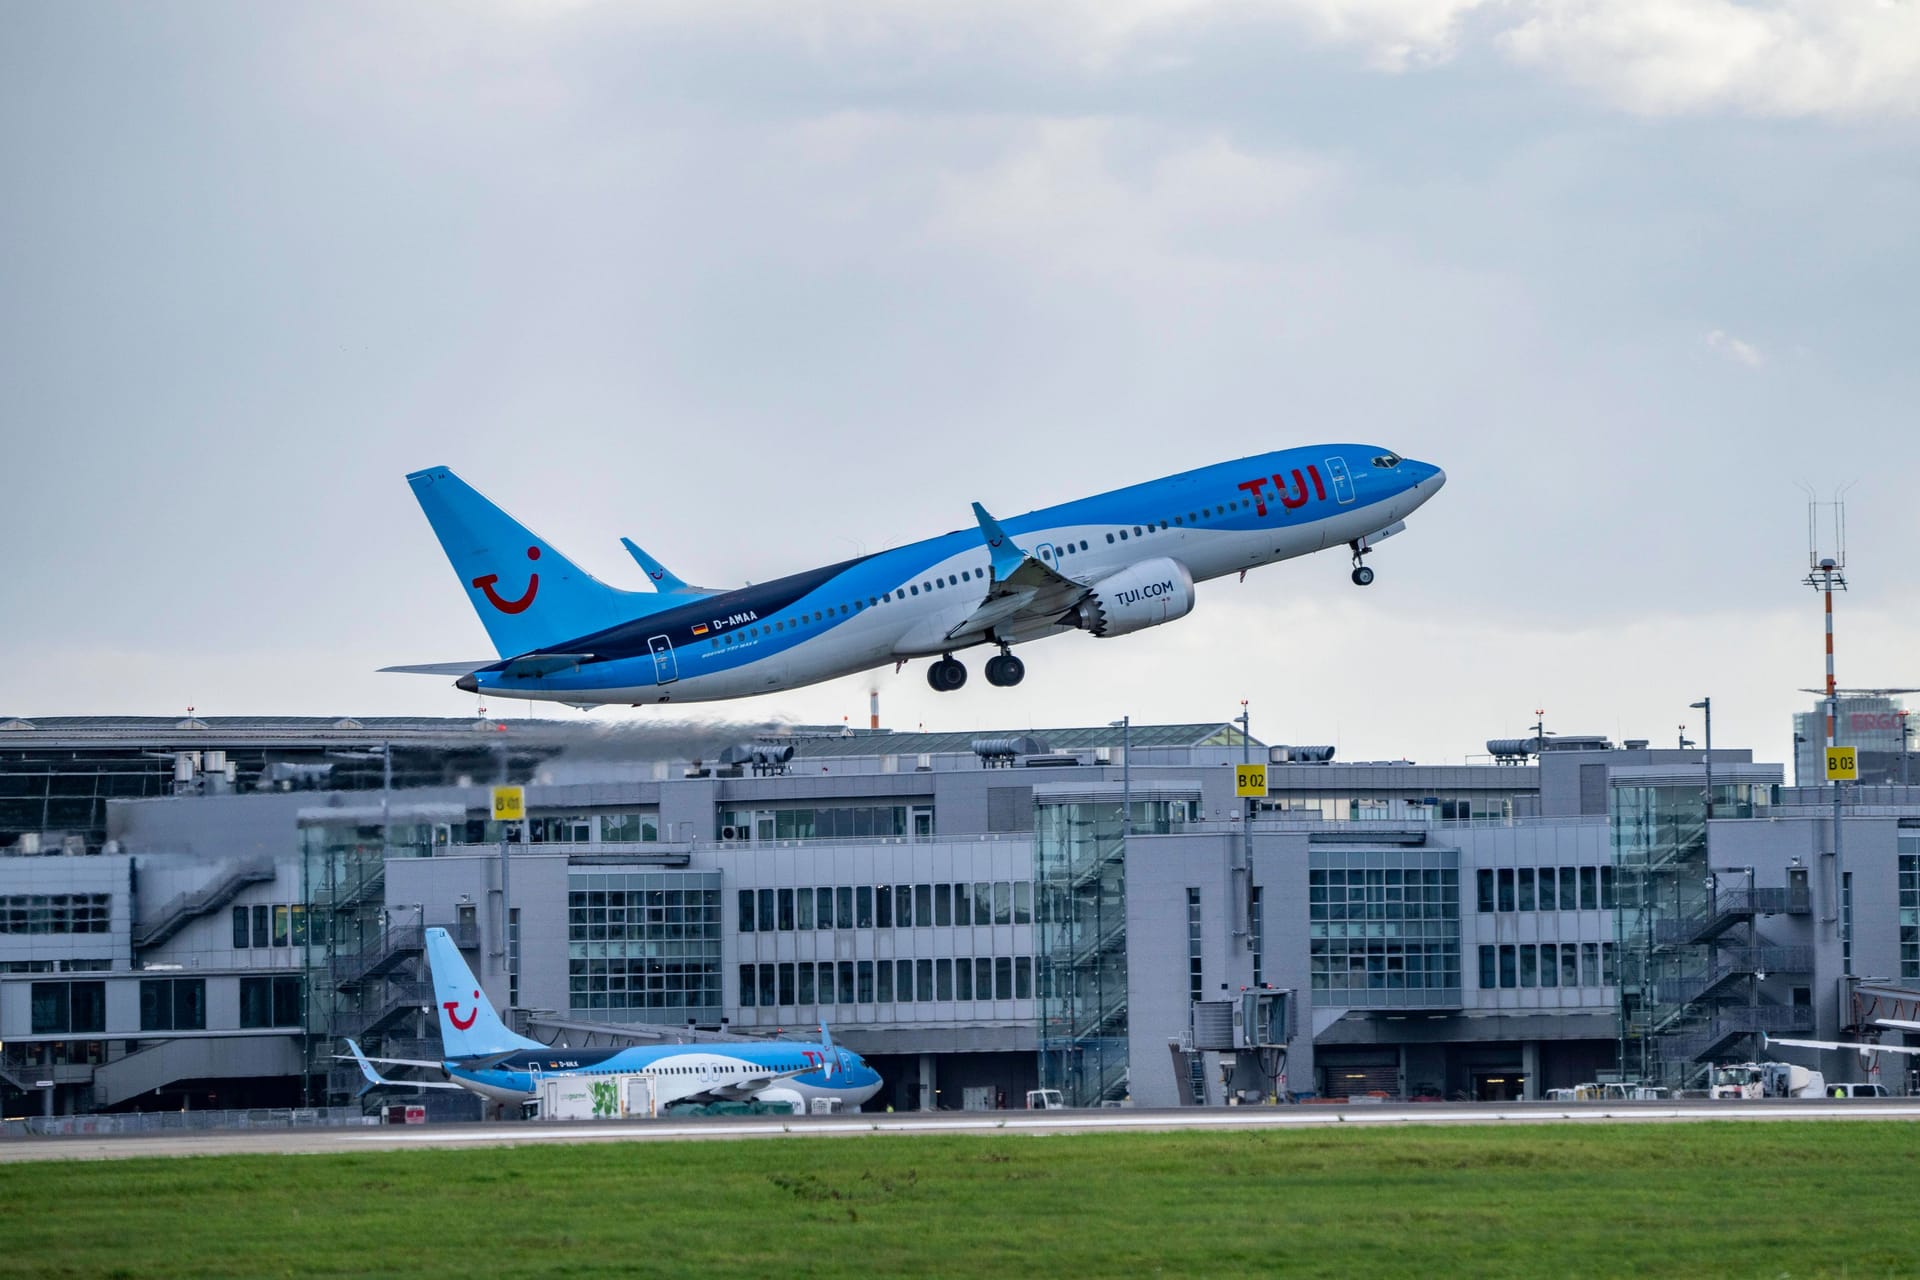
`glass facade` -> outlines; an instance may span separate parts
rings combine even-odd
[[[1793,948],[1761,948],[1755,920],[1762,911],[1786,909],[1786,888],[1761,889],[1742,876],[1709,870],[1704,775],[1699,782],[1616,780],[1610,791],[1609,808],[1616,883],[1616,964],[1608,979],[1617,980],[1623,1069],[1650,1083],[1686,1088],[1698,1083],[1709,1058],[1743,1046],[1741,1042],[1762,1032],[1802,1029],[1805,1014],[1761,1002],[1757,971],[1789,972],[1797,962]],[[1715,818],[1765,817],[1768,792],[1764,786],[1715,781]]]
[[[1920,833],[1902,833],[1898,837],[1897,853],[1898,881],[1898,937],[1901,979],[1920,979]]]
[[[315,1034],[308,1038],[309,1071],[328,1078],[329,1101],[344,1104],[358,1087],[358,1074],[332,1060],[341,1037],[354,1036],[374,1053],[382,1035],[424,1039],[432,997],[424,972],[402,966],[364,977],[365,959],[385,943],[385,857],[427,857],[445,837],[446,822],[411,820],[403,814],[392,820],[385,839],[379,822],[360,817],[303,824],[300,829],[304,904],[253,904],[244,923],[238,906],[232,912],[232,937],[237,950],[244,927],[256,963],[263,948],[293,948],[301,955],[306,978],[242,979],[242,1026],[253,1028],[304,1026]]]
[[[1039,1079],[1042,1087],[1059,1089],[1068,1106],[1095,1106],[1127,1096],[1129,1087],[1125,858],[1121,796],[1116,788],[1109,794],[1054,798],[1036,794],[1034,842],[1039,893],[1037,907],[1037,985],[1041,1014]],[[1132,828],[1135,835],[1164,834],[1178,829],[1197,815],[1198,800],[1137,799],[1132,802]]]
[[[717,872],[569,873],[568,908],[569,1004],[573,1015],[599,1021],[683,1023],[689,1019],[716,1023],[722,1015],[721,875]]]
[[[1310,971],[1315,1003],[1356,1007],[1447,1007],[1461,1004],[1459,875],[1456,850],[1311,850],[1309,880]]]
[[[829,807],[786,807],[775,809],[726,808],[719,811],[719,824],[724,838],[729,829],[735,839],[759,841],[876,838],[906,838],[914,828],[910,805],[841,805]],[[930,835],[930,818],[928,830],[914,834]]]

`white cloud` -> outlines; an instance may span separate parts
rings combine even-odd
[[[1278,227],[1338,184],[1330,164],[1300,154],[1253,154],[1220,137],[1181,135],[1109,119],[1015,121],[1007,127],[1004,148],[986,165],[944,173],[930,231],[937,240],[1003,250],[1040,258],[1048,269],[1143,273],[1177,258],[1182,272],[1232,257],[1250,235],[1266,257]]]
[[[1895,0],[1775,0],[1771,3],[1738,3],[1733,0],[1539,0],[1521,7],[1526,16],[1497,35],[1496,44],[1514,61],[1556,74],[1627,110],[1650,116],[1726,110],[1765,116],[1849,116],[1920,111],[1920,7]]]
[[[1704,336],[1707,346],[1727,358],[1750,368],[1760,368],[1765,362],[1762,353],[1753,345],[1720,329],[1713,329]]]

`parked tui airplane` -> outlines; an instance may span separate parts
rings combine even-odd
[[[513,1033],[503,1024],[445,929],[428,928],[426,944],[443,1042],[443,1060],[371,1059],[351,1039],[346,1044],[367,1082],[361,1093],[377,1087],[469,1090],[497,1102],[520,1103],[534,1099],[541,1077],[611,1075],[641,1072],[654,1074],[657,1102],[787,1102],[803,1113],[815,1098],[838,1098],[851,1110],[877,1093],[882,1080],[859,1055],[836,1046],[823,1023],[819,1043],[780,1041],[709,1041],[576,1050],[552,1046]],[[447,1081],[394,1080],[379,1075],[374,1063],[435,1069],[445,1073]]]

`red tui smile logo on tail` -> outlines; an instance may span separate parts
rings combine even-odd
[[[458,1012],[458,1001],[452,1001],[444,1002],[443,1006],[447,1012],[450,1021],[457,1030],[464,1031],[471,1029],[477,1019],[479,1008],[480,992],[476,990],[473,994],[475,1005],[474,1009],[463,1021]]]
[[[518,614],[526,610],[534,601],[539,585],[539,574],[533,571],[530,575],[527,588],[524,594],[516,599],[509,600],[497,593],[494,585],[499,579],[497,574],[489,574],[473,579],[471,585],[482,591],[490,604],[503,613]],[[531,561],[538,561],[541,553],[537,545],[527,548],[526,556]]]

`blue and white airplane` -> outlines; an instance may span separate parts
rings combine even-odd
[[[785,1102],[804,1113],[815,1098],[836,1098],[852,1110],[878,1092],[882,1079],[859,1055],[836,1045],[823,1023],[818,1043],[782,1041],[714,1041],[592,1049],[557,1048],[513,1033],[503,1024],[444,928],[426,929],[426,946],[443,1040],[443,1060],[369,1059],[351,1039],[346,1043],[367,1082],[361,1093],[376,1087],[468,1090],[500,1103],[522,1103],[535,1098],[541,1077],[597,1076],[646,1072],[654,1076],[658,1103],[741,1101]],[[379,1075],[374,1063],[429,1068],[445,1072],[448,1081],[393,1080]]]
[[[914,658],[929,658],[928,683],[939,692],[959,689],[968,675],[954,653],[978,645],[998,647],[983,668],[989,684],[1012,687],[1025,676],[1013,645],[1074,630],[1109,639],[1175,620],[1193,611],[1196,583],[1337,546],[1350,549],[1356,585],[1373,582],[1364,557],[1446,482],[1443,470],[1372,445],[1330,444],[1263,453],[1001,520],[974,503],[975,527],[732,591],[689,586],[629,540],[622,540],[656,589],[631,593],[598,582],[443,466],[412,473],[407,479],[500,655],[499,660],[389,667],[388,671],[455,676],[462,691],[581,705],[715,701],[785,690]]]

